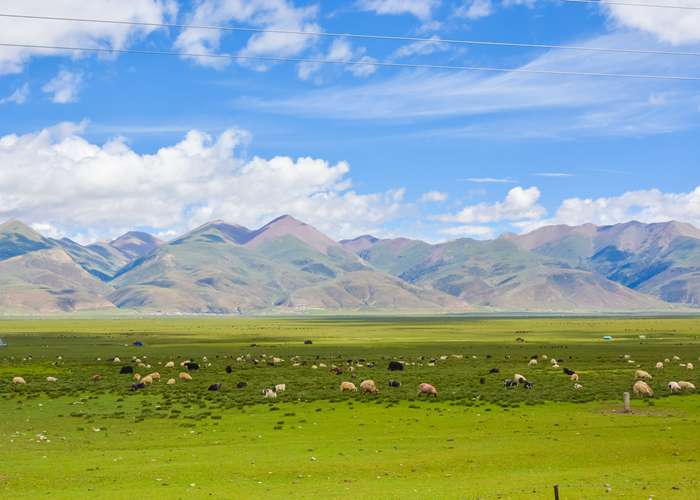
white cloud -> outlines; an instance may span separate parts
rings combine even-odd
[[[438,191],[430,191],[425,193],[420,197],[420,201],[426,203],[442,202],[447,200],[449,196],[447,193]]]
[[[445,222],[458,222],[464,224],[484,224],[498,222],[507,222],[539,219],[545,215],[546,211],[538,202],[540,197],[540,190],[536,187],[525,188],[518,186],[510,190],[503,201],[491,203],[481,203],[464,207],[459,213],[436,216],[436,219]]]
[[[220,219],[255,227],[282,213],[289,213],[336,237],[350,237],[377,230],[404,211],[403,188],[373,193],[359,193],[352,188],[349,164],[342,162],[332,165],[322,159],[285,157],[241,159],[237,151],[248,139],[246,132],[230,129],[215,138],[196,130],[190,131],[181,142],[160,149],[152,154],[140,154],[129,147],[123,138],[114,139],[102,145],[91,143],[83,137],[86,124],[65,123],[33,133],[20,135],[13,134],[0,137],[0,220],[15,218],[31,223],[51,225],[51,234],[65,234],[82,240],[109,237],[135,227],[148,227],[159,233],[180,232],[212,219]]]
[[[0,100],[0,105],[9,103],[13,103],[19,105],[24,104],[28,97],[30,92],[29,85],[25,83],[9,95],[1,99]]]
[[[374,13],[385,15],[391,15],[410,14],[421,20],[427,21],[431,18],[433,10],[440,5],[440,0],[359,0],[358,5],[361,9],[376,12]]]
[[[81,88],[83,80],[82,74],[65,70],[60,70],[59,73],[41,88],[44,93],[51,94],[51,98],[54,103],[64,104],[77,101],[79,92]]]
[[[474,237],[480,239],[494,238],[495,233],[494,229],[488,226],[472,225],[460,225],[462,226],[457,226],[445,228],[438,231],[441,234],[452,236],[463,237],[465,236],[470,237]]]
[[[539,173],[534,173],[533,175],[538,177],[559,178],[564,178],[573,177],[574,174],[565,172],[537,172]]]
[[[570,198],[563,201],[552,218],[542,219],[533,224],[523,225],[527,229],[552,224],[580,225],[586,223],[593,223],[599,225],[608,225],[636,220],[649,223],[675,220],[692,223],[700,228],[700,185],[689,192],[673,193],[666,193],[656,189],[629,191],[617,196],[594,198]]]
[[[374,62],[374,58],[365,55],[365,48],[361,47],[356,49],[345,39],[341,38],[335,38],[331,44],[327,54],[321,54],[315,58],[333,61],[357,61],[369,63]],[[298,64],[297,71],[299,78],[303,80],[307,80],[316,75],[325,67],[329,69],[331,65],[314,62],[303,62]],[[376,66],[369,64],[350,64],[346,65],[339,65],[342,69],[349,72],[358,77],[365,77],[370,75],[376,71]]]
[[[610,19],[619,26],[641,30],[652,34],[660,40],[674,45],[700,42],[700,11],[664,8],[647,8],[632,6],[614,5],[610,4],[602,7]],[[658,0],[653,3],[662,5],[666,4],[697,7],[698,3],[694,0]]]
[[[322,30],[314,21],[318,13],[317,6],[295,7],[293,2],[285,0],[202,0],[187,21],[192,24],[219,25],[234,22],[270,29],[317,32]],[[298,55],[316,43],[316,37],[311,36],[273,33],[258,33],[249,37],[245,46],[238,54],[244,56],[269,56],[288,57]],[[221,44],[223,31],[192,29],[184,29],[176,39],[175,47],[182,52],[205,54],[217,53]],[[212,67],[222,67],[228,64],[229,60],[205,58],[192,58],[194,63]],[[265,65],[256,64],[257,69],[266,69]],[[241,64],[250,64],[242,60]]]
[[[24,41],[42,45],[46,45],[126,48],[156,30],[156,27],[95,23],[86,23],[0,18],[0,31],[5,41]],[[15,12],[30,15],[55,16],[65,16],[68,12],[72,18],[97,18],[127,20],[141,22],[161,23],[174,16],[177,10],[176,2],[169,0],[137,0],[121,1],[99,0],[62,0],[58,2],[51,2],[44,0],[24,0],[19,3],[15,0],[0,0],[0,11],[11,13]],[[20,73],[30,57],[54,55],[67,52],[53,50],[22,48],[3,48],[0,52],[0,74]],[[75,56],[80,54],[66,54]]]
[[[457,17],[461,17],[473,20],[489,16],[493,11],[491,0],[473,0],[466,2],[455,10],[455,14]]]
[[[417,55],[428,55],[439,52],[450,50],[450,45],[440,41],[438,35],[433,35],[429,41],[418,41],[402,46],[394,52],[390,59],[392,60],[405,58]]]

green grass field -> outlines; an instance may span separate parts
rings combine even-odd
[[[236,319],[232,318],[0,320],[0,336],[9,345],[0,348],[0,498],[75,498],[81,495],[104,498],[332,498],[553,498],[552,486],[559,483],[562,498],[700,498],[700,395],[671,395],[665,385],[671,380],[700,381],[696,371],[679,366],[690,361],[700,366],[700,320],[693,318],[374,318]],[[653,373],[653,400],[633,399],[633,413],[621,413],[621,394],[631,389],[637,366]],[[159,371],[163,380],[142,390],[131,392],[131,376],[118,374],[121,365],[135,365],[134,356],[152,367],[135,369],[142,374]],[[371,377],[380,386],[379,396],[339,393],[341,380],[360,381]],[[185,358],[202,364],[190,381],[167,387],[164,380],[177,375]],[[580,373],[582,389],[577,391],[561,369],[553,369],[543,354]],[[533,389],[505,389],[501,382],[519,372],[535,384]],[[261,389],[282,383],[288,387],[275,401],[263,400]],[[430,400],[417,396],[418,383],[434,383],[440,395]],[[387,365],[394,357],[407,362],[404,372],[388,372]],[[25,377],[26,386],[11,385],[13,376]],[[656,361],[680,357],[656,371]],[[274,355],[286,361],[274,367],[267,363]],[[221,392],[206,391],[211,383],[222,383]],[[540,355],[538,367],[527,366],[532,355]],[[400,380],[403,387],[389,388],[388,379]],[[177,362],[175,370],[162,367],[169,359]],[[340,376],[329,372],[332,365],[345,370]],[[58,377],[58,383],[47,383],[46,376]],[[351,359],[355,378],[347,370]],[[146,345],[133,347],[135,339]]]

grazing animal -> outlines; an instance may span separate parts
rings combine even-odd
[[[133,373],[133,367],[131,366],[122,366],[119,373],[122,374],[129,374]]]
[[[286,391],[286,384],[277,384],[275,387],[275,392],[282,392]]]
[[[339,367],[335,367],[330,370],[330,371],[336,375],[339,375],[343,373],[343,370]]]
[[[120,363],[121,361],[119,357],[114,357],[113,359],[113,363]]]
[[[309,345],[313,344],[312,340],[304,340],[304,345]]]
[[[672,359],[675,361],[680,361],[680,357],[679,357],[676,355],[674,355]]]
[[[390,388],[391,387],[397,388],[401,387],[401,382],[396,380],[389,380],[388,384]]]
[[[12,384],[17,385],[25,385],[26,383],[25,379],[21,377],[14,377],[12,380]]]
[[[357,392],[357,388],[354,383],[347,381],[342,381],[340,385],[340,391],[343,392],[349,391],[353,392]]]
[[[505,379],[503,385],[507,388],[513,388],[517,386],[518,384],[518,382],[514,380],[510,379]]]
[[[140,383],[136,383],[132,384],[131,389],[132,391],[136,391],[142,389],[144,389],[146,385],[142,382],[138,382]]]
[[[635,378],[637,379],[648,380],[652,380],[653,378],[649,373],[643,370],[639,369],[635,371]]]
[[[647,383],[642,380],[637,380],[633,386],[633,391],[635,395],[645,397],[653,397],[653,391],[651,387]]]
[[[687,363],[686,366],[687,369],[690,370],[694,370],[694,366],[693,363]]]
[[[418,388],[420,394],[433,395],[431,396],[437,397],[438,393],[436,388],[432,385],[427,383],[421,383]]]
[[[172,378],[170,378],[166,383],[166,385],[175,385],[176,383],[176,379]]]
[[[132,379],[135,381],[139,381],[141,379],[141,375],[139,373],[135,373],[132,375]]]
[[[534,384],[528,381],[526,381],[523,383],[523,387],[526,389],[533,389],[534,385]]]
[[[484,377],[480,377],[479,382],[482,386],[483,385],[486,383],[486,378]]]
[[[145,376],[140,379],[140,383],[146,385],[150,385],[152,384],[154,380],[151,375],[146,375],[148,376]]]
[[[518,384],[524,383],[528,381],[527,380],[523,375],[519,374],[516,373],[513,378],[514,381]]]
[[[50,383],[54,383],[58,381],[59,380],[55,377],[49,376],[46,379],[46,381]]]
[[[489,370],[489,374],[496,374],[500,372],[500,369],[498,368],[493,368]]]
[[[99,374],[93,374],[92,379],[92,380],[96,382],[101,380],[101,375]]]
[[[277,397],[277,393],[271,389],[269,388],[267,388],[263,390],[263,394],[264,398],[271,399],[276,399]]]
[[[179,374],[179,379],[183,381],[190,381],[192,380],[192,376],[188,373],[186,372],[182,372],[180,373]]]
[[[576,373],[572,373],[574,374],[570,375],[570,380],[576,382],[580,381],[579,380],[579,375]]]
[[[213,391],[211,392],[218,391],[219,391],[221,387],[221,385],[220,383],[216,383],[214,384],[213,384],[208,387],[208,391]]]
[[[163,366],[166,368],[175,368],[175,364],[174,361],[169,361]]]
[[[229,365],[225,368],[225,370],[227,374],[231,374],[233,372],[233,368]]]
[[[656,363],[655,368],[658,369],[663,369],[664,367],[664,363],[660,361]]]
[[[369,379],[362,381],[360,385],[360,390],[362,394],[366,393],[375,394],[379,393],[379,391],[374,381],[370,379]]]
[[[681,392],[682,388],[681,387],[677,382],[673,381],[672,381],[668,383],[668,388],[672,393],[676,393]]]
[[[153,380],[154,381],[160,381],[161,376],[159,372],[154,372],[147,376],[150,376]]]
[[[685,381],[678,381],[678,384],[681,388],[683,390],[695,391],[696,389],[695,385],[693,383]]]
[[[393,360],[391,360],[388,366],[388,370],[393,371],[403,371],[404,369],[404,365],[403,363],[398,361]]]
[[[574,384],[574,389],[576,390],[580,390],[584,387],[581,384],[577,383]]]
[[[563,367],[563,372],[567,375],[571,376],[575,374],[576,373],[575,371],[565,367],[564,369]]]
[[[532,359],[528,362],[528,366],[533,367],[538,365],[538,360],[536,359]]]
[[[238,389],[242,389],[246,387],[247,387],[247,382],[243,381],[241,381],[237,383],[237,387]]]
[[[191,371],[194,370],[198,370],[200,367],[198,363],[192,362],[186,362],[185,365],[186,369]]]

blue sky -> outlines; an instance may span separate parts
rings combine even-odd
[[[700,85],[696,82],[384,68],[138,55],[97,56],[86,53],[0,48],[0,219],[20,218],[47,234],[87,241],[112,237],[128,229],[141,227],[167,238],[214,218],[255,227],[282,213],[290,213],[339,238],[371,232],[381,236],[403,235],[436,241],[458,237],[490,238],[504,231],[523,231],[549,223],[582,224],[679,219],[700,225]],[[700,12],[528,0],[358,0],[354,1],[238,0],[95,2],[32,0],[21,3],[0,0],[0,13],[6,13],[318,31],[700,52]],[[700,76],[700,57],[551,50],[286,35],[236,33],[0,18],[1,42],[244,55],[593,72]],[[662,0],[667,3],[692,5],[691,0]]]

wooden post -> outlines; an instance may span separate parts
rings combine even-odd
[[[623,393],[624,411],[625,413],[629,413],[631,411],[630,406],[630,394],[629,392],[625,392]]]
[[[555,500],[559,500],[559,487],[558,485],[554,485],[554,494]]]

